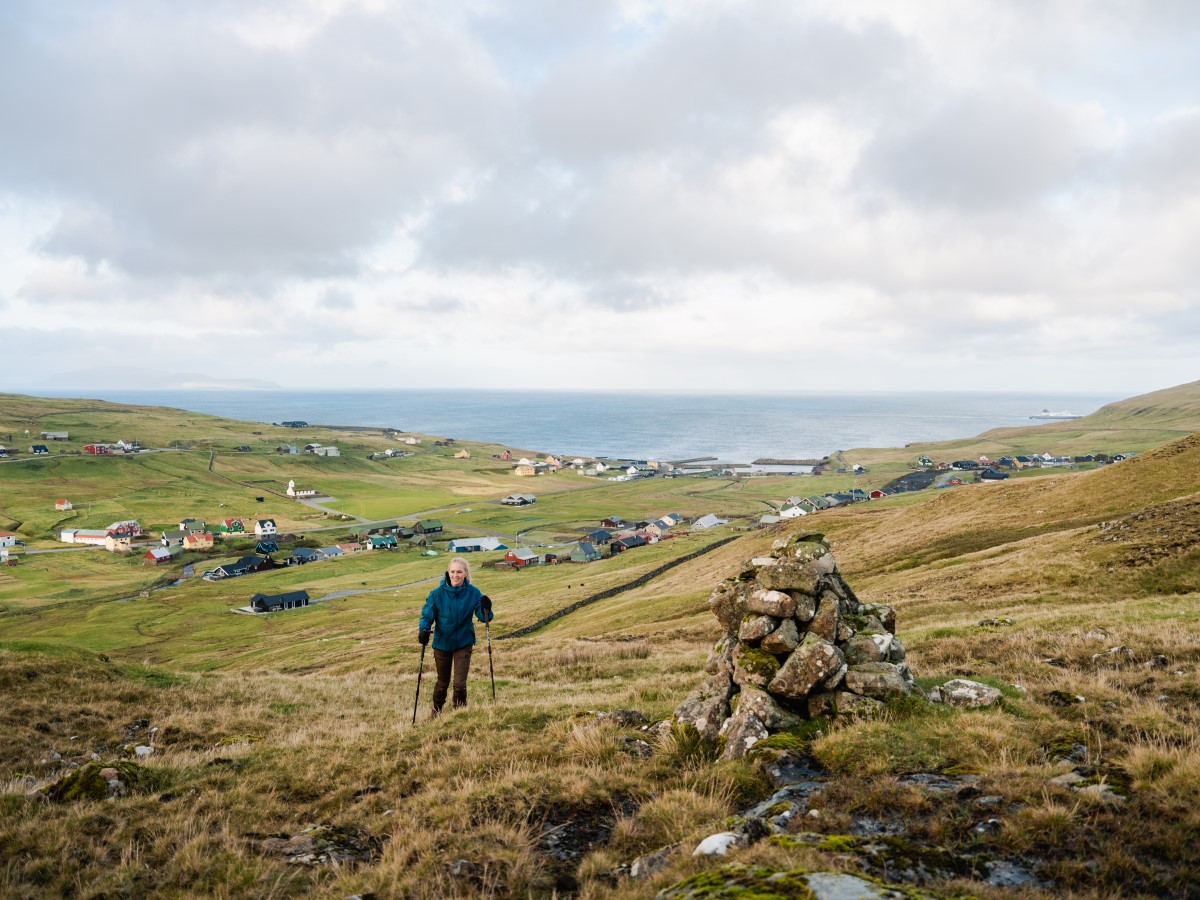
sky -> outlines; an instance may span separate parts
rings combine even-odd
[[[1200,379],[1200,5],[1189,0],[856,0],[463,0],[207,0],[203,4],[148,0],[3,0],[0,16],[0,389],[266,383],[288,388],[461,387],[748,391],[1008,390],[1135,394]]]

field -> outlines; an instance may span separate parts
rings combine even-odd
[[[934,896],[1018,897],[1181,896],[1200,894],[1200,640],[1200,445],[1193,385],[1101,409],[1095,432],[1084,421],[1035,427],[1003,439],[1013,448],[1038,439],[1144,452],[1112,467],[914,494],[827,512],[765,531],[696,533],[593,563],[504,572],[479,566],[501,554],[474,554],[475,580],[497,602],[491,635],[497,698],[493,704],[481,628],[467,709],[428,719],[429,661],[416,726],[411,724],[420,657],[414,634],[421,601],[446,558],[384,550],[214,583],[157,569],[102,551],[29,554],[0,576],[0,728],[0,894],[19,896],[515,896],[650,897],[691,877],[715,884],[776,873],[853,871],[919,886]],[[67,492],[105,511],[80,516],[100,526],[130,510],[146,524],[247,510],[332,539],[358,524],[275,497],[257,505],[249,481],[319,483],[337,513],[379,520],[432,510],[456,531],[555,540],[597,525],[599,516],[708,513],[755,518],[787,494],[829,490],[835,479],[682,479],[610,484],[570,474],[517,480],[484,448],[464,462],[427,441],[407,460],[365,460],[394,438],[357,432],[315,438],[344,447],[342,459],[304,461],[231,449],[253,437],[272,447],[289,432],[187,414],[102,406],[43,415],[39,407],[73,402],[0,399],[0,430],[97,427],[167,446],[184,423],[197,433],[194,450],[107,459],[68,457],[0,465],[0,515],[35,547],[55,547],[43,499]],[[810,723],[788,739],[822,771],[822,788],[784,835],[754,842],[719,860],[691,859],[690,848],[772,791],[756,761],[723,762],[680,729],[653,733],[595,713],[629,709],[661,721],[699,681],[699,667],[720,630],[705,603],[711,589],[790,528],[818,528],[828,536],[843,574],[863,600],[894,604],[912,668],[926,687],[958,675],[1002,688],[1000,707],[970,713],[928,704],[896,704],[876,719]],[[127,767],[128,793],[112,799],[47,800],[44,790],[93,756]],[[573,602],[655,572],[665,563],[739,533],[740,537],[519,639],[507,635]],[[290,612],[257,617],[232,612],[253,593],[305,588],[314,597],[361,591]],[[950,456],[1000,438],[928,450],[846,452],[847,460],[868,459],[869,474],[837,483],[866,485],[919,452]],[[1034,876],[1017,888],[989,882],[982,863],[1000,860]],[[658,873],[634,880],[626,868],[635,858],[678,843]],[[1081,792],[1051,780],[1076,766],[1108,791]],[[877,823],[890,863],[864,848],[863,823]],[[500,507],[499,496],[532,489],[539,495],[534,507]],[[950,779],[951,791],[922,789],[914,774]],[[223,443],[210,472],[208,445]]]

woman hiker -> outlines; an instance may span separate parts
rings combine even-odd
[[[429,593],[420,617],[418,640],[422,646],[428,644],[432,629],[435,666],[437,678],[433,696],[433,716],[443,709],[453,670],[453,707],[466,707],[467,698],[466,685],[475,636],[473,616],[486,623],[493,619],[492,602],[470,582],[470,566],[464,559],[457,557],[451,560],[441,584]]]

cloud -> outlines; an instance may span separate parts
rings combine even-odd
[[[565,384],[591,386],[597,367],[662,373],[661,359],[706,359],[712,385],[775,383],[778,357],[806,347],[811,377],[855,386],[926,384],[934,359],[963,366],[979,386],[993,384],[1005,360],[1030,384],[1063,371],[1055,356],[1127,374],[1123,359],[1186,358],[1200,272],[1200,123],[1194,4],[1074,0],[936,6],[892,0],[797,5],[776,0],[602,0],[587,5],[499,0],[467,5],[341,0],[217,2],[187,8],[118,0],[103,6],[14,0],[0,7],[0,293],[8,322],[43,335],[92,334],[91,354],[170,352],[155,367],[201,371],[251,354],[288,384],[353,382],[365,364],[434,366],[454,357],[468,385],[497,370],[513,383],[556,372]],[[13,351],[33,365],[33,337]]]

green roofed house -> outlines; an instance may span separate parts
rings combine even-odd
[[[372,550],[377,550],[382,549],[393,550],[398,547],[398,542],[395,536],[389,535],[371,535],[367,540],[365,546]]]
[[[414,527],[414,533],[425,535],[443,532],[443,523],[436,519],[429,519],[418,521]]]

